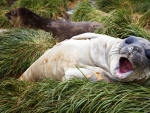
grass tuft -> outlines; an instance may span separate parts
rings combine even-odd
[[[0,16],[0,28],[12,28],[12,26],[8,19],[5,17],[5,13],[9,11],[9,8],[1,8],[0,13],[1,13]]]
[[[16,29],[5,33],[1,35],[0,36],[0,73],[1,77],[7,76],[16,77],[22,74],[33,62],[37,59],[48,49],[54,46],[56,42],[50,35],[50,33],[45,32],[41,30],[37,31],[30,29],[31,30]]]
[[[126,83],[128,84],[114,83],[93,82],[89,82],[77,79],[73,79],[68,81],[60,82],[47,79],[44,80],[35,84],[16,80],[15,79],[5,78],[0,83],[0,95],[2,95],[0,98],[1,99],[0,104],[0,112],[17,112],[22,113],[26,112],[31,112],[42,113],[47,112],[64,113],[62,112],[69,113],[78,113],[76,112],[84,113],[101,112],[108,113],[113,112],[111,113],[121,112],[125,113],[134,112],[146,112],[150,110],[150,96],[149,98],[150,93],[150,89],[149,87],[132,84]]]
[[[140,17],[139,15],[135,15],[135,13],[133,13],[133,10],[129,10],[133,8],[126,9],[122,8],[121,9],[113,10],[109,13],[104,13],[104,12],[100,14],[100,11],[96,10],[95,8],[91,6],[90,2],[86,0],[85,0],[81,2],[76,9],[73,15],[73,20],[76,21],[94,21],[103,23],[104,27],[103,29],[98,29],[97,28],[96,33],[105,34],[109,35],[114,37],[125,38],[131,35],[139,36],[148,39],[150,39],[150,33],[145,29],[144,28],[141,24]]]
[[[149,10],[150,7],[149,0],[138,0],[140,1],[134,0],[108,0],[110,1],[104,0],[96,0],[96,5],[98,9],[108,13],[112,11],[113,10],[122,9],[120,8],[125,9],[133,10],[134,13],[144,13],[148,10]]]
[[[145,12],[141,17],[139,21],[140,21],[140,25],[143,27],[144,27],[149,30],[150,30],[150,10],[149,10]]]
[[[25,7],[30,9],[37,14],[45,17],[50,18],[57,19],[57,17],[61,17],[66,18],[66,14],[65,12],[68,8],[68,4],[69,0],[43,0],[45,1],[41,0],[18,0],[18,2],[12,7]]]
[[[85,1],[80,2],[75,9],[74,14],[73,12],[72,20],[75,21],[89,21],[96,22],[94,21],[98,22],[101,22],[103,18],[103,16],[106,16],[107,14],[99,10],[97,10],[92,6],[88,0],[83,0]]]
[[[104,28],[104,29],[99,31],[97,30],[98,33],[106,34],[114,37],[125,38],[131,35],[137,36],[145,38],[149,40],[150,38],[150,33],[140,25],[138,24],[141,22],[136,22],[138,21],[133,18],[133,14],[132,11],[127,10],[123,9],[117,9],[119,10],[115,10],[111,12],[109,16],[108,16],[103,20]]]

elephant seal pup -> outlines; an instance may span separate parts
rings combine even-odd
[[[78,78],[82,79],[86,78],[90,81],[96,81],[100,80],[108,82],[116,81],[127,82],[132,82],[136,81],[141,82],[145,81],[150,75],[150,42],[147,40],[139,37],[131,36],[125,39],[120,39],[111,37],[106,35],[91,33],[86,33],[72,37],[72,39],[63,41],[56,45],[52,48],[48,50],[36,61],[24,72],[20,78],[22,80],[33,81],[37,81],[42,78],[47,77],[56,80],[67,80],[71,78]]]
[[[62,41],[66,39],[70,39],[72,37],[76,35],[78,35],[82,33],[89,32],[94,32],[96,29],[101,28],[102,28],[102,24],[95,22],[75,22],[59,20],[55,20],[42,17],[36,14],[30,10],[26,8],[16,8],[6,13],[5,15],[10,21],[13,25],[15,27],[23,27],[27,28],[40,29],[51,33],[53,37],[58,39],[58,40]]]

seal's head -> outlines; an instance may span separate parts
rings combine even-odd
[[[110,66],[110,70],[114,79],[118,81],[127,82],[135,81],[139,81],[144,79],[145,81],[150,75],[150,42],[147,40],[139,37],[131,36],[127,38],[122,40],[122,41],[116,48],[116,46],[111,50],[110,55],[111,61]]]
[[[32,21],[34,20],[33,16],[39,17],[39,16],[35,14],[30,10],[26,8],[16,8],[6,13],[5,15],[7,18],[11,23],[14,27],[30,27],[30,24],[35,22]]]
[[[6,13],[5,15],[7,18],[11,23],[14,27],[20,27],[21,25],[22,20],[20,16],[20,12],[17,8],[15,9],[14,9]]]

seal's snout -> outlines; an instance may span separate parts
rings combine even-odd
[[[11,19],[11,15],[10,17],[9,13],[6,13],[5,15],[10,21]]]
[[[134,36],[130,36],[124,40],[124,45],[129,49],[127,49],[130,55],[136,53],[141,53],[141,54],[145,52],[145,54],[146,58],[150,60],[150,52],[149,45],[150,47],[150,42],[145,40],[146,39],[136,37]]]
[[[138,40],[135,36],[131,36],[129,37],[124,40],[123,47],[127,49],[127,51],[126,52],[130,54],[128,55],[136,54],[137,53],[141,53],[141,51],[144,51],[144,47],[143,49],[141,48],[142,44],[139,40],[138,42]]]
[[[135,46],[130,46],[128,49],[130,54],[133,54],[135,52],[140,52],[140,51],[139,47]]]

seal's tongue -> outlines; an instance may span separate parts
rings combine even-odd
[[[119,72],[122,73],[126,73],[133,70],[133,67],[129,60],[126,58],[122,58],[120,59],[120,63]]]

